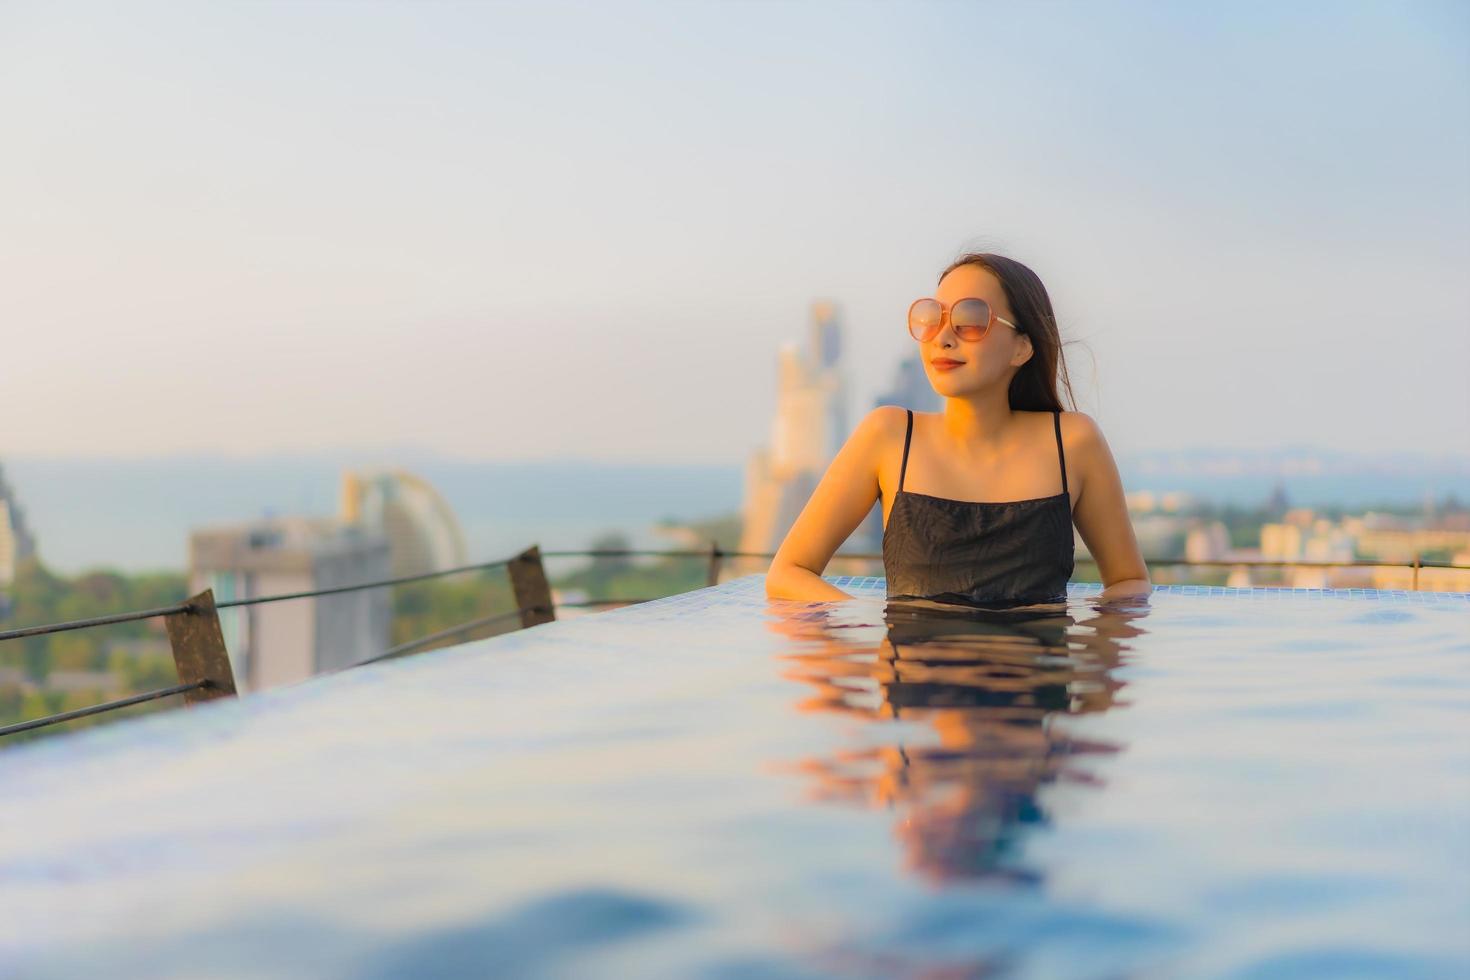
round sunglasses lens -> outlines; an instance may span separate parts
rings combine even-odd
[[[910,334],[917,340],[924,341],[930,338],[939,328],[942,317],[942,308],[938,302],[931,300],[922,300],[914,303],[910,308],[908,320]]]
[[[964,299],[955,303],[951,311],[951,322],[956,332],[967,339],[978,339],[983,336],[990,323],[991,312],[987,303],[981,299]]]

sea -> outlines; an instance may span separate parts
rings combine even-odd
[[[491,561],[538,543],[543,550],[588,548],[599,536],[618,531],[637,549],[674,547],[656,527],[662,521],[685,523],[733,515],[741,506],[745,478],[742,465],[628,464],[586,460],[470,461],[407,450],[395,454],[342,452],[244,457],[197,455],[121,459],[0,455],[0,466],[48,567],[64,575],[103,567],[125,572],[184,569],[190,529],[282,514],[330,515],[337,512],[342,473],[351,468],[393,466],[424,478],[442,494],[462,525],[470,561]],[[1118,456],[1120,471],[1127,491],[1182,492],[1203,499],[1243,506],[1262,504],[1279,486],[1292,506],[1339,506],[1362,510],[1388,506],[1421,506],[1428,500],[1470,502],[1470,458],[1405,454],[1356,455],[1297,449],[1252,451],[1203,449]]]

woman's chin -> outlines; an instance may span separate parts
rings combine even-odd
[[[955,397],[969,393],[974,388],[967,380],[952,377],[953,372],[941,373],[937,372],[930,377],[931,385],[938,394],[945,397]]]

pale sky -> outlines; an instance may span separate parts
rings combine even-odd
[[[810,302],[829,296],[844,313],[854,414],[863,412],[910,348],[903,312],[965,246],[1008,253],[1039,272],[1058,309],[1081,408],[1099,420],[1115,451],[1255,445],[1470,453],[1470,5],[1463,3],[584,3],[0,3],[0,461],[8,454],[245,453],[407,444],[463,457],[738,463],[768,439],[778,345],[804,337]]]

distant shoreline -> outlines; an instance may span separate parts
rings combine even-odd
[[[184,568],[188,530],[194,526],[247,520],[269,513],[335,514],[343,468],[383,462],[375,455],[369,462],[343,451],[315,457],[284,455],[239,458],[187,456],[129,460],[74,457],[0,456],[0,464],[23,509],[44,563],[62,575],[108,566],[127,573]],[[739,510],[745,475],[742,466],[627,464],[563,461],[476,463],[406,452],[401,465],[426,479],[444,495],[464,527],[472,560],[489,560],[538,542],[546,549],[586,547],[595,535],[617,529],[646,546],[656,546],[650,527],[661,520],[696,521]],[[1293,506],[1359,508],[1422,505],[1426,495],[1470,501],[1470,460],[1408,454],[1354,455],[1192,450],[1186,454],[1146,454],[1118,459],[1127,491],[1181,492],[1224,504],[1253,507],[1265,501],[1280,479]]]

